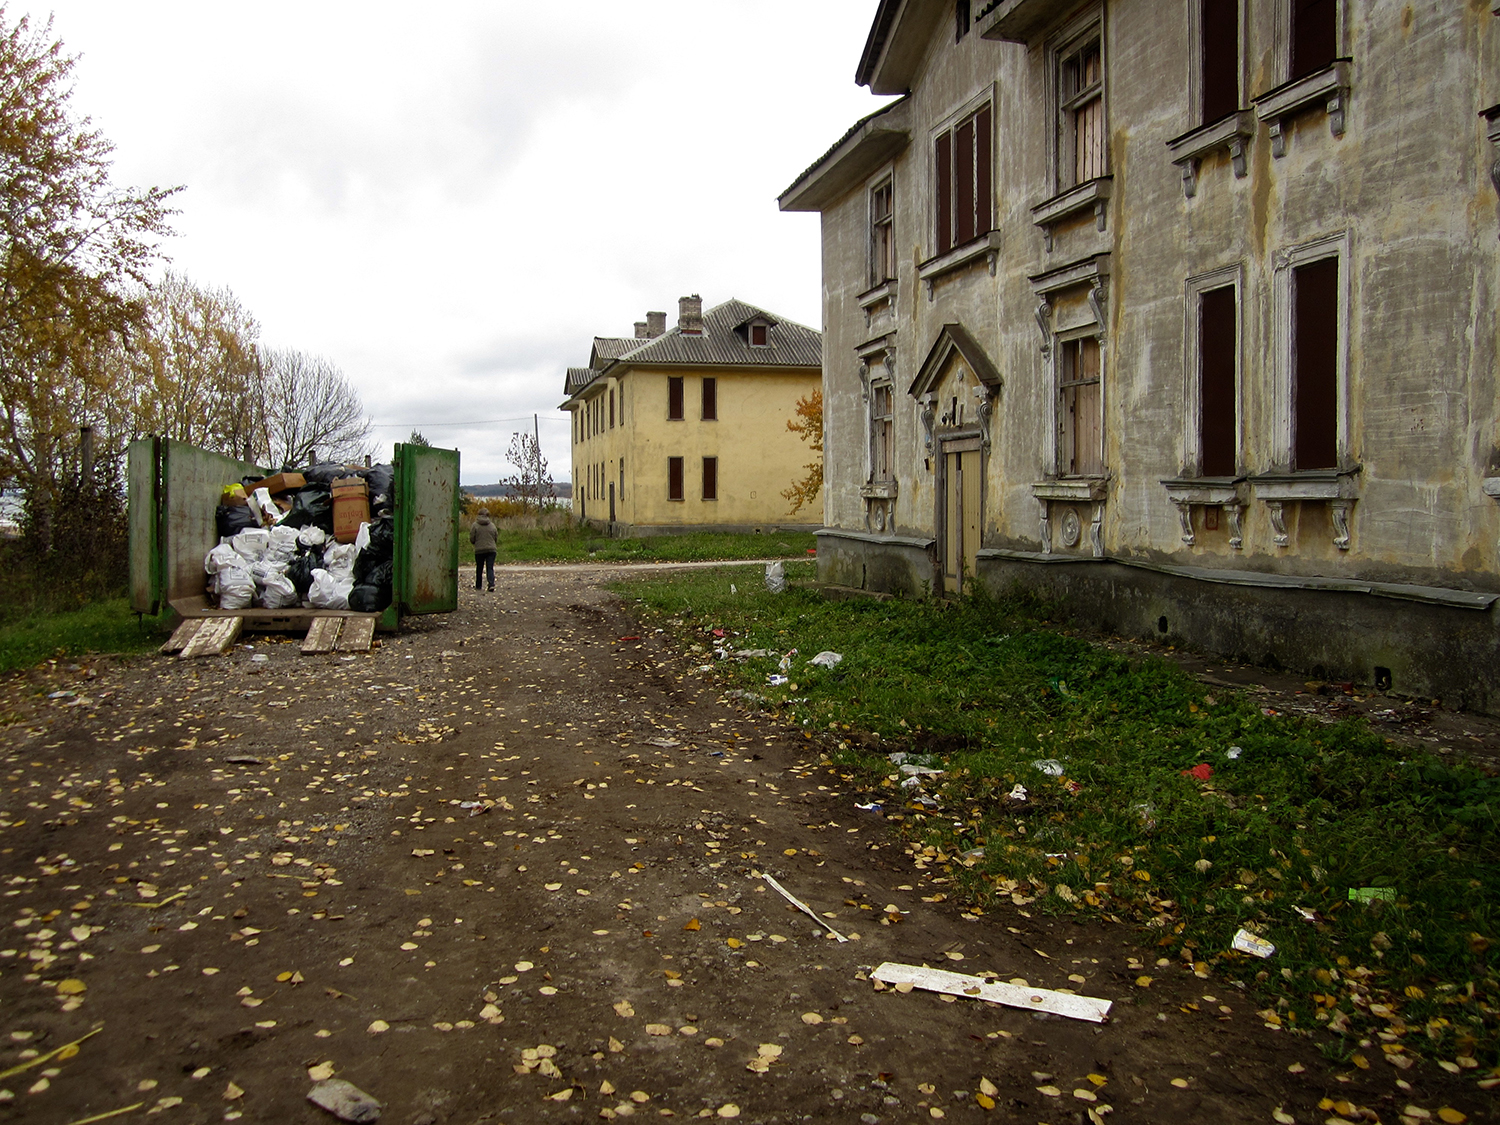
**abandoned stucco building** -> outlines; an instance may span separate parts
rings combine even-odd
[[[875,94],[903,95],[857,124],[781,195],[782,209],[821,212],[824,267],[825,527],[819,532],[819,576],[832,583],[913,593],[1021,584],[1067,597],[1103,627],[1500,711],[1500,322],[1500,21],[1494,0],[1423,4],[1378,0],[880,0],[856,77]]]

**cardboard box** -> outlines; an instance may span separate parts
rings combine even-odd
[[[254,488],[266,488],[268,492],[274,496],[279,493],[298,490],[305,486],[306,480],[302,474],[291,472],[276,474],[255,483]]]
[[[367,483],[362,477],[338,478],[332,484],[334,539],[340,543],[352,543],[357,537],[361,523],[369,523],[370,513]]]
[[[226,487],[221,495],[220,504],[226,507],[246,507],[248,503],[246,492],[241,484],[235,484]]]

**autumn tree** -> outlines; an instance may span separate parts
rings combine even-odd
[[[802,508],[813,503],[821,493],[824,475],[823,396],[820,388],[798,399],[795,405],[795,416],[786,423],[786,428],[808,443],[818,458],[804,465],[805,474],[780,494],[791,503],[790,514],[795,514]]]
[[[12,22],[8,10],[0,5],[0,479],[11,478],[24,489],[44,528],[57,484],[81,468],[80,425],[92,425],[98,456],[117,455],[128,433],[110,382],[112,367],[107,358],[138,322],[141,310],[133,286],[143,285],[158,256],[157,241],[169,233],[169,200],[175,189],[122,190],[110,182],[112,144],[69,106],[74,59],[53,36],[51,20],[37,27],[24,15]]]
[[[507,460],[519,470],[502,481],[525,506],[535,506],[540,512],[545,504],[555,498],[555,485],[550,474],[547,461],[542,455],[537,437],[533,433],[518,432],[513,435],[506,454]]]
[[[260,396],[261,432],[257,448],[265,451],[268,465],[301,465],[311,460],[315,451],[326,461],[356,461],[369,451],[370,420],[352,383],[338,366],[326,358],[290,349],[263,349],[260,353]]]

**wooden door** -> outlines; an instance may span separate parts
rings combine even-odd
[[[982,456],[979,448],[957,449],[949,447],[944,451],[943,510],[943,589],[945,593],[960,594],[966,592],[966,584],[974,579],[977,571],[977,553],[980,546],[983,502]]]

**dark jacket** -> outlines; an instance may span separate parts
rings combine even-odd
[[[471,529],[469,535],[471,542],[474,546],[476,554],[493,553],[497,551],[498,530],[487,513],[481,512]]]

